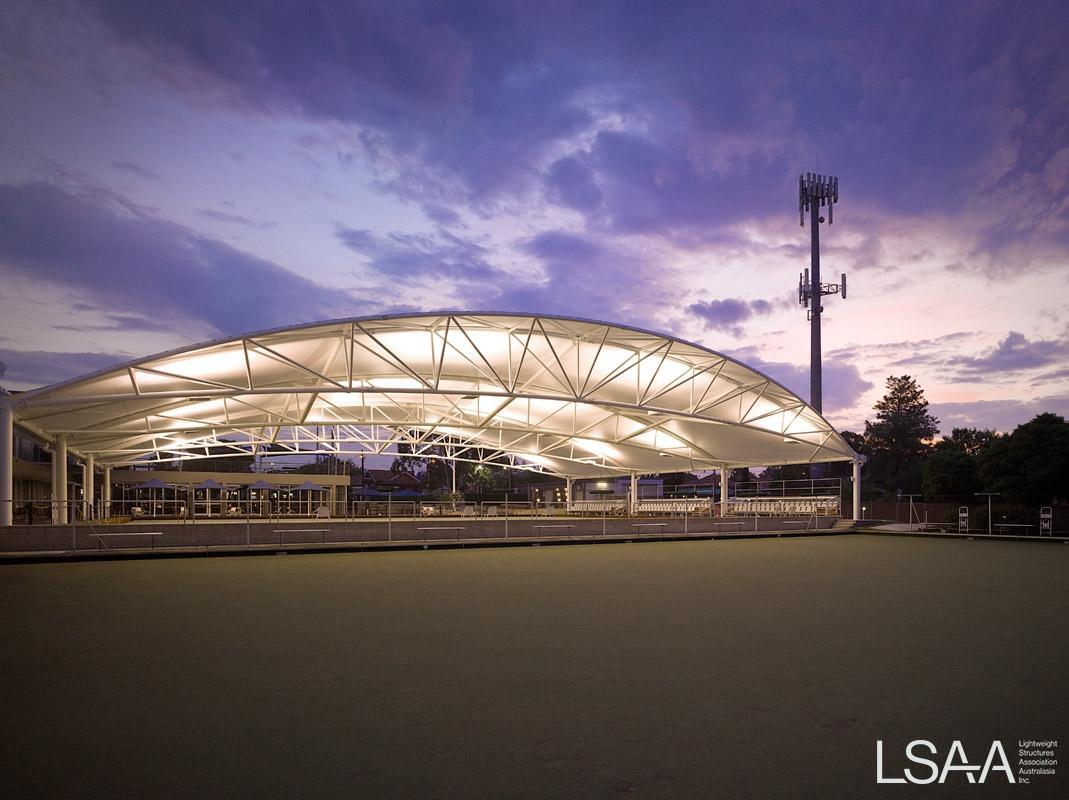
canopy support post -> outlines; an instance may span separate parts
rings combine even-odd
[[[13,525],[13,411],[10,405],[6,403],[0,403],[0,527],[7,527]]]
[[[69,520],[69,510],[67,506],[67,441],[66,434],[61,434],[56,437],[53,450],[53,482],[52,493],[54,501],[53,510],[53,524],[66,524]]]

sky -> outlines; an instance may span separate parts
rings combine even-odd
[[[841,191],[832,226],[822,226],[822,272],[828,282],[847,272],[849,297],[824,300],[824,413],[840,429],[861,430],[889,375],[912,374],[921,385],[944,434],[961,425],[1009,430],[1045,410],[1069,416],[1069,47],[1069,7],[1063,2],[494,2],[454,2],[7,0],[0,13],[0,353],[7,389],[27,389],[198,341],[321,319],[440,309],[563,314],[638,326],[696,342],[746,362],[809,398],[809,328],[797,298],[798,274],[809,265],[809,228],[798,227],[797,176],[809,170],[838,175]]]

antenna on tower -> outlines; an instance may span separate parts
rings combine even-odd
[[[799,205],[800,225],[804,227],[806,211],[810,212],[811,224],[811,267],[799,275],[799,304],[809,309],[808,316],[811,327],[811,392],[810,405],[822,413],[821,330],[822,296],[839,294],[846,299],[846,274],[842,273],[840,284],[823,284],[820,277],[819,225],[826,220],[819,212],[822,207],[827,207],[827,224],[833,224],[833,209],[839,198],[838,177],[805,172],[799,179]]]

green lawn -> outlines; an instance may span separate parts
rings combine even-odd
[[[861,536],[786,539],[128,561],[0,566],[0,797],[272,798],[803,797],[1005,797],[1006,785],[934,787],[876,786],[875,741],[883,738],[900,775],[904,744],[923,737],[945,749],[961,738],[974,762],[1000,737],[1015,757],[1017,738],[1061,738],[1063,760],[1069,757],[1069,643],[1069,545]],[[1066,796],[1068,766],[1056,777],[1013,788],[1016,797]]]

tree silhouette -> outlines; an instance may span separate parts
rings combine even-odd
[[[929,403],[924,397],[924,392],[910,375],[888,377],[886,384],[887,392],[875,405],[876,421],[866,421],[864,438],[871,457],[869,472],[872,480],[887,491],[918,492],[921,486],[924,459],[938,430],[938,420],[928,412]]]
[[[1069,424],[1061,416],[1051,413],[1043,413],[1015,429],[1010,435],[998,437],[984,450],[980,458],[979,474],[988,490],[998,492],[1007,497],[1046,503],[1063,501],[1069,497]]]

